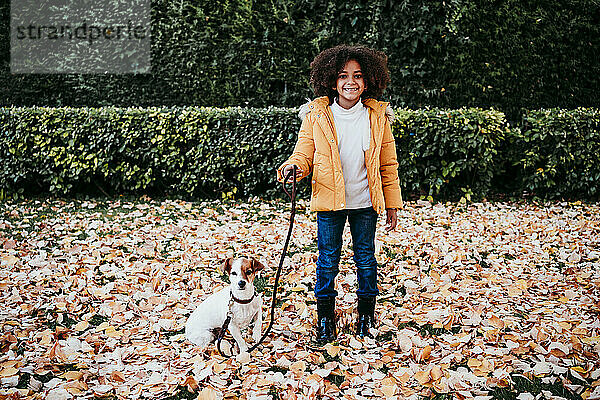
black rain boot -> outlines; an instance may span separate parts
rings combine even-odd
[[[317,305],[318,319],[316,329],[316,342],[321,345],[334,341],[336,338],[335,307],[335,297],[324,299],[317,299]]]
[[[369,329],[374,327],[375,323],[374,313],[376,300],[376,296],[358,296],[358,318],[356,334],[361,337],[365,337],[374,338],[372,334],[369,331]]]

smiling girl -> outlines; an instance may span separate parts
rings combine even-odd
[[[335,279],[339,271],[343,229],[348,220],[352,237],[353,249],[358,278],[358,316],[356,335],[373,338],[370,329],[374,327],[375,302],[378,291],[374,240],[378,214],[386,212],[387,231],[394,230],[397,222],[396,210],[403,206],[397,171],[398,165],[394,140],[391,131],[393,112],[388,103],[376,100],[383,92],[390,78],[385,54],[362,46],[341,45],[321,52],[311,63],[310,84],[318,98],[302,106],[299,115],[303,121],[292,156],[277,169],[280,182],[293,166],[297,167],[297,181],[312,173],[311,211],[317,211],[317,235],[319,256],[316,264],[316,282],[314,291],[317,302],[318,320],[316,330],[316,343],[323,344],[336,339],[335,311]]]

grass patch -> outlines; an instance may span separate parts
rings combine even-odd
[[[266,285],[267,287],[268,282],[267,278],[262,276],[258,277],[257,276],[254,280],[254,286],[256,291],[260,293],[263,293],[265,290]]]
[[[175,393],[169,396],[165,397],[164,397],[160,400],[192,400],[197,398],[198,396],[199,395],[195,392],[191,392],[184,386],[178,386],[178,387]]]
[[[169,331],[162,329],[161,330],[161,334],[166,337],[171,337],[176,335],[183,334],[185,331],[185,327],[175,331]]]
[[[438,393],[434,391],[432,392],[434,392],[432,396],[430,397],[419,396],[420,399],[439,400],[448,400],[453,399],[453,395],[448,393]]]
[[[66,313],[62,313],[62,320],[59,324],[65,327],[70,328],[74,325],[77,324],[77,321],[69,316],[68,313],[64,312]]]
[[[226,273],[224,273],[220,275],[220,279],[224,282],[228,284],[230,284],[231,283],[229,277],[230,276]]]
[[[46,383],[55,378],[55,376],[52,371],[48,371],[45,375],[34,374],[30,374],[26,372],[22,372],[19,376],[18,383],[16,387],[18,389],[27,389],[29,384],[32,377],[38,381],[42,383]]]
[[[378,343],[382,342],[386,342],[391,341],[394,336],[394,332],[390,331],[383,333],[378,335],[376,339],[376,340]]]
[[[314,253],[318,251],[318,245],[316,241],[314,241],[314,242],[304,246],[301,250],[303,252],[309,252]]]
[[[488,393],[495,399],[504,400],[515,400],[519,394],[527,392],[535,396],[541,393],[543,390],[551,392],[553,395],[562,397],[571,400],[582,400],[582,397],[578,394],[572,392],[563,386],[558,378],[553,384],[543,383],[541,378],[533,376],[529,378],[523,375],[512,374],[511,377],[513,383],[510,388],[496,388]]]
[[[382,246],[382,251],[384,252],[385,256],[391,260],[393,260],[397,258],[398,257],[398,253],[394,251],[393,250],[393,249],[387,246]]]
[[[438,336],[449,333],[455,334],[460,332],[461,328],[460,326],[453,327],[449,330],[444,328],[434,328],[433,324],[427,323],[429,324],[420,325],[413,321],[405,323],[401,323],[398,325],[398,329],[411,328],[417,330],[421,336]]]
[[[275,385],[271,385],[267,394],[271,396],[271,400],[279,400],[281,399],[277,388]]]
[[[341,375],[330,374],[324,378],[326,380],[330,382],[338,387],[345,381],[345,377]]]
[[[93,315],[88,321],[92,326],[99,326],[101,323],[106,322],[108,321],[108,317],[97,314]]]
[[[387,375],[387,373],[392,369],[389,366],[384,364],[381,368],[378,369],[378,371],[382,372],[382,373]]]

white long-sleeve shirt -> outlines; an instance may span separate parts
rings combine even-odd
[[[365,151],[368,150],[370,143],[370,126],[368,109],[359,101],[356,105],[349,109],[345,109],[338,104],[336,99],[331,106],[338,143],[345,188],[346,209],[356,209],[372,206],[370,196],[365,163]]]

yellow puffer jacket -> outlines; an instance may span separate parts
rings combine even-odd
[[[312,173],[312,194],[310,206],[312,211],[332,211],[345,209],[345,190],[341,164],[332,113],[327,96],[316,99],[302,107],[299,114],[303,120],[292,156],[278,168],[278,181],[283,181],[282,169],[289,164],[296,164],[303,172],[301,179]],[[363,103],[369,110],[371,137],[369,149],[365,153],[365,162],[372,206],[380,214],[387,208],[400,208],[403,206],[398,176],[398,165],[395,144],[391,131],[390,117],[394,118],[390,107],[387,115],[388,103],[366,98]]]

